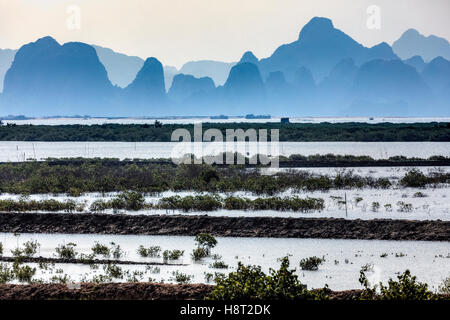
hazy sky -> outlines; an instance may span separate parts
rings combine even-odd
[[[252,50],[258,58],[269,56],[279,45],[296,40],[300,30],[313,16],[322,16],[332,18],[335,26],[365,45],[371,46],[385,40],[391,45],[407,28],[415,28],[425,35],[433,34],[450,39],[450,0],[241,0],[0,0],[0,48],[17,48],[42,36],[51,35],[61,43],[72,41],[81,41],[108,47],[116,51],[145,58],[153,55],[167,65],[181,66],[184,62],[192,60],[209,59],[225,61],[235,61],[247,50]],[[366,23],[369,16],[366,9],[371,5],[377,5],[381,10],[381,29],[369,29]],[[76,16],[76,8],[80,8],[80,29],[77,29]],[[70,11],[71,5],[76,5],[75,11]]]

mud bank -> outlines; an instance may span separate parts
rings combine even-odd
[[[8,284],[0,285],[0,300],[203,300],[211,292],[214,287],[213,285],[196,284],[169,284],[147,283],[109,283],[103,284],[83,283],[78,287],[61,284],[46,284],[14,285]],[[356,300],[360,298],[361,290],[348,290],[346,291],[331,291],[327,293],[330,300]]]
[[[203,300],[205,296],[209,294],[214,286],[201,284],[187,284],[183,285],[148,283],[108,283],[104,284],[86,283],[82,283],[79,288],[62,284],[41,284],[19,285],[4,284],[0,286],[0,300],[105,300]]]
[[[0,232],[37,233],[100,234],[182,235],[193,236],[202,232],[207,232],[216,236],[233,237],[308,238],[341,239],[395,240],[450,241],[450,221],[439,221],[394,220],[386,219],[362,220],[352,220],[329,218],[284,218],[262,217],[224,217],[196,216],[140,215],[74,214],[4,213],[0,213]]]

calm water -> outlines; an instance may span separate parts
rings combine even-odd
[[[369,117],[290,117],[290,123],[320,123],[324,122],[335,123],[360,122],[365,123],[382,123],[386,122],[393,123],[416,123],[439,122],[450,122],[450,117],[417,118],[411,117],[375,117],[372,119]],[[80,118],[51,118],[43,119],[35,118],[37,119],[19,120],[4,120],[3,123],[14,123],[18,125],[32,124],[35,125],[61,125],[80,124],[87,125],[111,123],[112,124],[153,124],[156,119],[123,118],[119,119],[97,118],[86,119]],[[253,123],[280,122],[280,117],[273,117],[270,119],[247,119],[240,117],[231,117],[228,119],[211,119],[207,117],[199,118],[190,118],[158,119],[164,124],[190,124],[198,122],[221,123],[236,123],[240,122]]]
[[[159,142],[32,142],[0,141],[0,162],[7,162],[23,161],[30,158],[39,160],[51,157],[55,158],[82,157],[90,158],[97,157],[106,158],[138,158],[142,159],[179,157],[188,152],[201,156],[201,151],[204,155],[215,154],[225,151],[236,151],[251,156],[259,152],[271,155],[281,154],[287,156],[294,154],[311,155],[318,154],[367,155],[377,159],[388,158],[394,156],[401,156],[427,158],[434,155],[438,155],[450,157],[450,142],[281,142],[277,144],[253,144],[235,143],[229,148],[222,143],[204,143],[202,151],[201,144],[193,143]]]
[[[8,233],[0,233],[0,241],[4,246],[4,256],[10,256],[10,250],[29,240],[37,240],[41,245],[38,255],[50,257],[54,255],[55,249],[59,244],[72,242],[77,244],[76,252],[88,254],[96,241],[105,244],[112,242],[120,245],[126,253],[125,260],[144,261],[162,261],[157,258],[152,260],[139,257],[136,251],[139,245],[150,246],[160,245],[163,250],[185,249],[184,257],[177,261],[188,266],[163,266],[159,274],[146,274],[154,279],[169,281],[175,270],[194,276],[193,282],[205,282],[204,272],[228,272],[235,270],[238,261],[248,264],[261,265],[265,271],[279,266],[278,258],[290,254],[291,267],[298,269],[300,259],[312,256],[325,257],[326,261],[317,271],[297,271],[301,281],[311,287],[321,287],[327,284],[333,289],[338,290],[360,288],[358,281],[360,267],[368,263],[373,264],[375,271],[369,274],[372,281],[385,281],[390,277],[395,277],[397,273],[408,269],[422,281],[437,287],[445,277],[450,276],[450,246],[447,242],[394,241],[358,240],[294,239],[244,238],[217,238],[218,244],[213,253],[220,254],[224,262],[231,267],[226,270],[209,268],[212,259],[199,263],[192,262],[190,255],[195,246],[194,237],[173,236],[74,235],[24,234],[18,236]],[[102,273],[102,268],[93,271],[87,266],[57,264],[57,268],[63,268],[74,280],[79,279],[85,274]],[[131,270],[145,270],[145,266],[124,266]],[[47,272],[36,277],[47,279],[53,275]],[[386,258],[379,257],[384,253],[388,254]],[[402,253],[404,257],[394,257]]]
[[[265,210],[250,211],[236,210],[220,210],[209,212],[196,211],[187,213],[180,210],[162,210],[148,209],[136,211],[116,210],[107,210],[103,213],[112,214],[118,213],[132,215],[199,215],[241,217],[282,217],[305,218],[335,218],[368,220],[377,219],[426,220],[450,220],[450,202],[448,198],[450,191],[449,186],[440,186],[439,188],[429,189],[410,188],[392,189],[355,189],[351,190],[307,191],[298,192],[293,190],[287,190],[278,195],[282,197],[297,196],[301,198],[311,197],[324,199],[325,210],[305,213],[300,212]],[[79,214],[88,214],[90,206],[96,200],[108,201],[117,196],[117,193],[87,193],[77,197],[71,197],[64,194],[33,194],[28,196],[29,200],[55,199],[62,202],[70,199],[85,204],[84,212]],[[193,192],[179,192],[167,191],[157,195],[146,195],[144,200],[148,203],[156,203],[163,197],[178,195],[182,197],[200,194]],[[219,194],[224,198],[231,195],[238,197],[246,197],[252,199],[263,196],[241,191],[227,194]],[[0,194],[0,200],[11,199],[18,201],[22,195],[18,194]],[[411,204],[413,209],[409,212],[399,211],[399,201]],[[374,211],[372,207],[372,202],[379,202],[380,208]],[[341,202],[347,196],[347,210]],[[416,192],[421,192],[425,197],[417,197]],[[386,207],[389,203],[391,208]]]

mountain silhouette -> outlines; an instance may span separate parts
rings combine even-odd
[[[108,77],[112,83],[122,88],[124,88],[130,84],[135,78],[138,72],[142,67],[144,63],[144,60],[136,56],[130,56],[114,51],[111,49],[95,45],[91,45],[95,48],[100,61],[105,67],[108,73]],[[179,72],[174,66],[163,66],[164,72],[165,87],[168,89],[171,86],[173,77]]]
[[[402,62],[401,60],[374,60],[361,65],[355,78],[351,94],[353,112],[357,112],[361,115],[413,115],[423,111],[419,110],[424,106],[431,101],[432,96],[429,88],[415,68]]]
[[[128,103],[134,106],[134,115],[145,115],[151,112],[159,112],[161,108],[166,104],[166,93],[164,79],[164,73],[162,65],[156,58],[152,57],[147,59],[141,69],[140,69],[132,83],[124,89],[126,103]]]
[[[292,81],[296,69],[302,66],[308,68],[312,73],[315,79],[319,81],[326,77],[334,66],[340,61],[345,58],[352,58],[357,65],[364,63],[373,59],[396,59],[398,58],[387,44],[383,44],[370,48],[366,48],[341,31],[335,28],[330,19],[324,18],[316,17],[303,27],[297,41],[280,46],[270,57],[260,60],[259,65],[264,78],[269,72],[276,71],[281,71],[285,74],[287,81]]]
[[[443,95],[450,87],[450,62],[442,57],[437,57],[428,63],[425,67],[422,72],[422,76],[434,93],[438,95]]]
[[[69,115],[114,116],[190,116],[264,114],[292,116],[331,116],[336,115],[399,116],[412,115],[448,116],[450,112],[450,62],[443,57],[437,57],[426,63],[419,54],[402,61],[393,52],[391,47],[384,42],[370,48],[364,47],[343,32],[335,28],[330,20],[325,18],[313,18],[300,32],[298,39],[292,43],[280,46],[271,56],[259,60],[250,50],[244,53],[238,63],[228,63],[209,60],[187,62],[179,72],[175,67],[164,66],[155,58],[142,59],[121,54],[109,49],[77,42],[71,42],[61,45],[50,36],[25,45],[18,50],[11,64],[11,51],[3,61],[11,66],[4,77],[4,89],[0,97],[0,114],[36,116]]]
[[[193,61],[185,63],[180,69],[179,73],[192,75],[198,78],[207,77],[212,78],[216,86],[223,85],[227,79],[231,69],[236,63],[230,63],[217,61],[207,60],[201,60],[199,61]]]
[[[419,55],[427,62],[439,56],[440,56],[450,61],[450,44],[446,39],[431,35],[427,37],[421,34],[416,29],[409,29],[402,34],[400,38],[393,43],[394,52],[402,59],[408,59],[414,56]]]
[[[239,62],[240,63],[248,62],[253,64],[258,65],[259,60],[258,59],[251,51],[248,51],[244,53]]]
[[[255,64],[247,62],[236,64],[231,70],[229,76],[224,86],[224,92],[226,101],[237,111],[238,109],[245,108],[247,113],[251,113],[260,111],[265,97],[265,89],[260,72]]]
[[[182,102],[187,99],[193,95],[197,95],[202,92],[208,92],[215,89],[214,81],[210,77],[196,78],[191,75],[177,74],[173,79],[172,85],[168,93],[169,98],[176,102]]]
[[[30,115],[83,114],[98,112],[103,113],[108,102],[106,98],[110,98],[116,93],[108,78],[106,70],[99,60],[94,48],[86,44],[77,42],[71,42],[61,45],[50,37],[44,37],[32,43],[22,46],[18,51],[10,68],[5,75],[2,102],[7,106],[11,106],[11,112]]]
[[[404,63],[414,67],[420,73],[425,68],[426,64],[422,57],[417,55],[405,60],[404,59]]]
[[[12,63],[17,50],[5,49],[0,49],[0,91],[1,93],[3,89],[3,85],[4,77],[7,71],[10,67]]]
[[[106,69],[108,74],[108,77],[113,84],[123,88],[129,85],[135,78],[137,73],[142,67],[144,63],[144,60],[138,57],[134,56],[129,56],[124,54],[118,53],[108,48],[92,45],[95,49],[100,60]]]

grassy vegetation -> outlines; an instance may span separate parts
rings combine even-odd
[[[144,202],[144,196],[136,192],[125,192],[110,200],[95,200],[88,208],[90,212],[103,212],[108,209],[136,211],[143,209],[154,209],[181,210],[185,212],[196,211],[214,211],[219,209],[234,210],[268,210],[283,211],[306,212],[319,211],[324,209],[324,199],[312,198],[301,199],[296,196],[283,198],[279,197],[261,198],[254,199],[231,197],[223,198],[217,195],[209,195],[187,196],[183,197],[175,196],[162,198],[155,204]],[[0,200],[0,211],[9,212],[31,212],[35,211],[56,212],[72,212],[75,210],[68,210],[68,203],[79,212],[83,212],[85,208],[85,204],[76,202],[72,200],[66,200],[62,202],[55,200],[28,201],[21,199],[19,201],[8,199],[6,200]],[[122,199],[128,197],[129,193],[135,195],[131,199],[139,199],[139,205],[133,200],[122,202]],[[100,250],[100,248],[95,248],[95,250]]]
[[[359,176],[351,170],[340,172],[335,176],[317,175],[304,171],[294,171],[282,172],[269,176],[261,174],[258,169],[245,169],[233,166],[220,168],[207,165],[185,165],[173,166],[169,164],[163,164],[131,162],[112,162],[108,160],[81,160],[77,162],[44,162],[0,163],[0,192],[17,194],[64,193],[75,196],[85,192],[108,192],[132,190],[149,193],[157,193],[169,190],[178,191],[198,191],[221,192],[248,191],[257,194],[264,194],[273,195],[291,188],[298,190],[320,190],[362,188],[389,188],[392,184],[388,178],[375,178],[368,176]],[[425,185],[450,182],[450,174],[436,171],[428,176],[412,171],[401,180],[401,184],[405,186]],[[142,198],[128,198],[139,195],[133,194],[126,194],[124,198],[116,200],[118,205],[126,203],[138,206],[142,204]],[[68,204],[67,210],[77,210]]]
[[[409,270],[407,270],[402,274],[397,277],[397,281],[391,278],[390,278],[386,286],[381,282],[373,286],[371,286],[365,274],[368,271],[363,268],[360,272],[360,276],[359,281],[364,288],[361,298],[363,300],[407,300],[411,301],[416,300],[434,300],[439,299],[437,295],[428,289],[428,285],[417,281],[415,276],[412,276]]]
[[[325,260],[326,259],[313,256],[311,257],[305,258],[301,260],[299,264],[302,270],[313,271],[317,271],[320,264],[321,265]]]
[[[212,300],[291,300],[325,298],[322,294],[308,290],[306,285],[302,284],[295,273],[296,270],[288,268],[290,264],[288,256],[281,259],[281,265],[279,270],[270,269],[269,274],[265,274],[259,266],[246,266],[241,263],[238,264],[237,271],[229,273],[227,277],[217,277],[216,284],[208,299]]]
[[[422,123],[402,124],[382,123],[378,124],[356,123],[343,123],[333,124],[329,123],[309,124],[302,123],[296,124],[264,123],[203,123],[203,131],[213,128],[220,129],[225,137],[225,129],[256,129],[267,129],[270,139],[270,129],[279,129],[279,135],[280,141],[450,141],[449,123]],[[35,125],[17,125],[0,126],[0,140],[7,141],[157,141],[164,142],[171,141],[171,133],[178,128],[184,128],[190,131],[193,137],[193,125],[167,124],[160,127],[147,124],[130,124],[126,125],[116,124],[92,125],[61,125],[57,126]]]

